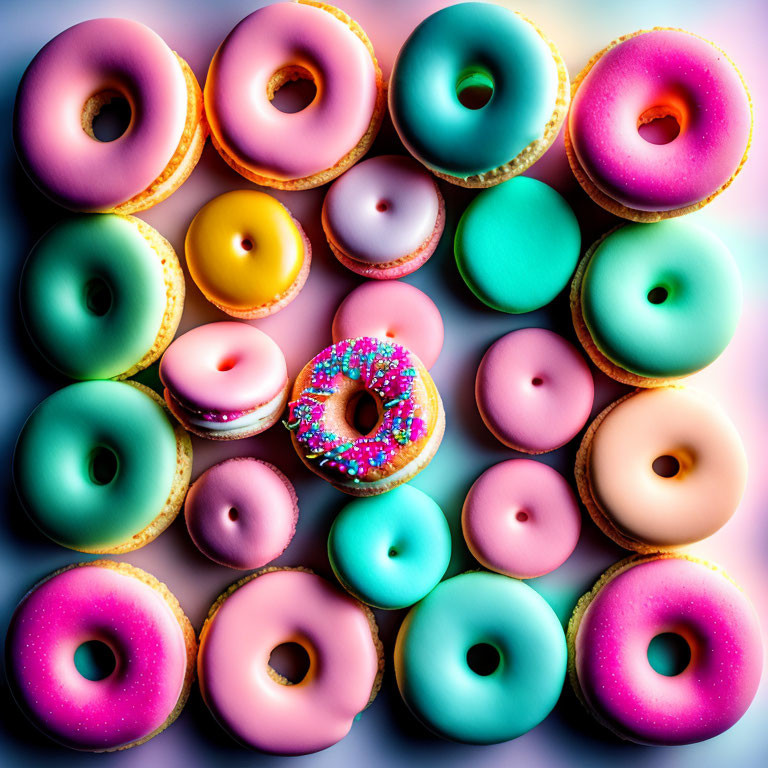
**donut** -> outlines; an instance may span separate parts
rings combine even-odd
[[[511,332],[495,342],[484,355],[478,369],[475,385],[475,393],[478,410],[485,425],[499,441],[516,450],[531,454],[539,454],[555,450],[573,439],[587,422],[593,405],[594,385],[590,369],[575,347],[559,335],[542,328],[527,328]]]
[[[408,708],[430,730],[446,739],[473,744],[492,744],[514,739],[538,725],[550,712],[560,696],[566,672],[566,642],[560,622],[549,604],[533,589],[520,581],[489,572],[469,572],[445,580],[409,611],[398,632],[394,654],[395,669],[398,688]]]
[[[288,190],[306,189],[327,183],[348,169],[367,152],[379,129],[385,110],[384,81],[371,44],[362,27],[339,8],[312,0],[301,0],[297,3],[281,2],[256,10],[237,24],[218,48],[210,65],[204,93],[206,116],[210,125],[212,142],[224,160],[238,173],[257,184]],[[287,81],[308,80],[315,84],[316,94],[309,105],[294,114],[281,111],[271,103],[276,93]]]
[[[281,310],[297,297],[308,277],[311,259],[311,245],[301,226],[278,200],[265,193],[255,190],[237,190],[222,194],[209,202],[196,214],[187,232],[185,246],[187,265],[193,280],[207,300],[229,315],[243,319],[253,319],[267,316]]]
[[[262,751],[284,755],[309,754],[326,748],[341,740],[379,691],[383,669],[383,651],[372,612],[323,578],[303,569],[271,569],[251,574],[230,587],[215,601],[201,630],[198,675],[203,699],[219,723],[243,744]],[[270,665],[272,651],[287,643],[299,644],[310,660],[305,676],[294,684]]]
[[[579,183],[594,201],[613,214],[636,221],[649,222],[690,213],[709,203],[730,184],[745,162],[751,140],[752,118],[751,100],[741,75],[731,60],[716,45],[696,35],[678,29],[654,28],[619,37],[592,58],[573,83],[572,103],[565,131],[566,152],[572,169]],[[680,131],[670,142],[659,144],[644,139],[639,127],[661,118],[672,118]]]
[[[444,326],[440,311],[430,297],[412,285],[397,281],[376,282],[368,281],[355,288],[340,304],[333,319],[332,334],[334,343],[361,336],[371,336],[394,342],[411,350],[422,362],[428,370],[433,367],[442,349],[444,337]]]
[[[758,688],[763,664],[762,640],[757,615],[747,596],[717,566],[688,557],[660,554],[631,557],[612,566],[578,602],[568,627],[569,677],[578,697],[596,720],[621,738],[646,745],[678,745],[699,742],[716,736],[734,725],[746,712]],[[657,670],[652,664],[653,642],[656,638],[676,641],[683,663]]]
[[[184,60],[170,49],[156,33],[134,20],[114,18],[86,20],[63,31],[40,50],[25,71],[17,92],[13,122],[14,142],[21,165],[41,192],[62,206],[76,211],[130,213],[148,209],[163,200],[185,181],[200,158],[207,133],[201,90],[192,71]],[[130,122],[122,135],[112,141],[100,141],[93,132],[93,121],[103,107],[115,99],[126,101],[130,109]]]
[[[747,468],[745,451],[735,427],[718,405],[704,394],[688,388],[661,388],[649,390],[637,390],[607,407],[588,428],[577,454],[575,472],[579,493],[595,524],[621,547],[639,552],[656,552],[685,546],[712,535],[728,521],[740,503],[745,488]]]
[[[212,323],[196,327],[174,340],[162,357],[159,369],[165,400],[171,412],[187,430],[198,436],[216,440],[242,439],[261,433],[277,422],[287,400],[289,385],[285,358],[281,349],[267,334],[245,323],[229,321]]]
[[[135,217],[112,214],[93,214],[65,220],[56,225],[39,240],[25,262],[20,285],[20,307],[25,325],[36,347],[50,364],[65,375],[77,379],[124,379],[147,367],[157,359],[172,340],[179,323],[184,304],[185,288],[183,274],[172,246],[156,230]]]
[[[689,375],[709,365],[724,351],[735,332],[741,311],[742,290],[738,267],[728,248],[712,232],[686,221],[664,221],[651,225],[630,223],[609,232],[592,246],[581,261],[572,284],[570,299],[573,322],[578,338],[595,364],[607,375],[623,383],[638,387],[661,386],[677,378]]]
[[[233,568],[246,570],[260,568],[278,557],[292,540],[298,518],[298,501],[293,485],[283,473],[270,463],[253,458],[238,457],[223,461],[208,469],[192,484],[185,500],[185,518],[190,537],[201,552],[215,562]]]
[[[197,649],[193,628],[174,595],[152,575],[131,565],[106,559],[68,565],[45,578],[26,594],[12,615],[6,639],[6,667],[10,688],[18,705],[36,727],[56,742],[76,750],[102,752],[126,749],[146,742],[176,721],[190,693]]]
[[[530,20],[506,8],[490,4],[472,2],[441,9],[420,23],[399,50],[389,82],[389,110],[402,143],[416,158],[440,178],[464,187],[489,187],[517,175],[533,164],[551,146],[566,116],[569,99],[568,73],[556,47]]]
[[[151,390],[135,382],[90,381],[74,383],[50,395],[31,413],[18,437],[13,460],[14,480],[21,505],[40,531],[60,545],[83,552],[116,554],[132,551],[149,543],[169,526],[181,508],[191,475],[192,449],[188,434],[171,419],[160,397]]]
[[[307,467],[338,489],[355,496],[367,496],[382,493],[406,482],[427,466],[439,446],[444,432],[445,416],[442,401],[431,377],[418,358],[399,344],[370,337],[359,337],[341,341],[323,350],[304,367],[294,383],[286,426],[291,432],[294,448]],[[356,412],[363,407],[366,397],[375,404],[376,416],[367,424],[357,423]]]
[[[324,200],[322,211],[322,225],[331,250],[342,265],[363,277],[384,280],[402,277],[415,271],[429,259],[437,247],[445,225],[445,203],[434,178],[410,157],[389,155],[371,158],[362,162],[333,182]]]
[[[575,494],[561,474],[548,465],[528,459],[513,459],[496,464],[481,474],[472,486],[464,502],[461,520],[464,538],[471,553],[487,569],[520,579],[534,578],[552,572],[566,561],[577,545],[581,528],[581,514]]]
[[[571,208],[561,195],[544,183],[527,177],[519,177],[482,192],[475,197],[461,216],[454,238],[454,253],[459,272],[472,293],[486,305],[498,311],[516,314],[533,311],[547,305],[565,288],[577,265],[581,243],[579,224]]]
[[[451,557],[451,534],[442,510],[429,495],[405,483],[387,493],[373,497],[355,499],[343,508],[332,525],[328,540],[328,555],[334,573],[344,588],[363,602],[378,608],[393,610],[410,606],[428,594],[444,576]]]

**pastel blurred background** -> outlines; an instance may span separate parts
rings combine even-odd
[[[742,506],[727,527],[691,550],[724,566],[752,597],[766,627],[768,607],[768,238],[765,209],[768,198],[768,152],[762,121],[768,98],[765,45],[768,5],[762,0],[725,3],[718,0],[648,0],[618,3],[611,0],[520,0],[512,6],[534,20],[558,45],[573,77],[593,53],[621,34],[655,26],[682,27],[715,41],[735,59],[752,91],[756,127],[749,161],[732,187],[695,217],[731,246],[744,281],[744,313],[735,339],[719,360],[695,378],[695,384],[717,396],[740,430],[750,458],[750,479]],[[0,158],[0,229],[6,238],[0,265],[0,353],[4,362],[0,387],[5,404],[0,413],[0,457],[3,509],[0,525],[0,635],[4,633],[14,606],[28,588],[53,569],[88,557],[64,549],[43,538],[20,510],[11,481],[11,456],[17,434],[33,406],[67,381],[55,376],[30,345],[18,314],[16,291],[21,264],[34,241],[65,213],[39,196],[18,166],[11,141],[11,116],[17,84],[28,62],[45,42],[73,23],[100,16],[129,16],[151,27],[189,62],[202,84],[214,50],[236,22],[262,4],[259,0],[67,0],[5,0],[0,7]],[[176,724],[141,748],[97,757],[70,752],[51,743],[28,724],[12,702],[4,677],[0,691],[0,765],[204,766],[213,765],[386,766],[390,765],[555,766],[756,766],[768,759],[768,686],[764,682],[751,709],[732,730],[706,743],[678,748],[649,748],[621,742],[592,723],[567,687],[555,711],[539,727],[513,742],[489,747],[458,745],[433,737],[410,716],[400,699],[389,663],[383,691],[342,742],[318,755],[286,759],[249,752],[236,744],[212,719],[196,691]],[[452,253],[453,229],[473,193],[443,185],[449,218],[439,249],[427,265],[406,279],[433,297],[445,320],[445,347],[432,372],[446,404],[448,428],[437,457],[412,483],[435,497],[449,518],[455,535],[451,574],[473,566],[457,525],[465,493],[483,469],[517,454],[498,443],[483,426],[475,406],[473,390],[476,367],[489,344],[514,328],[547,326],[575,341],[565,294],[543,310],[518,317],[497,313],[477,301],[459,278]],[[286,353],[291,375],[330,341],[331,319],[341,299],[360,281],[330,256],[320,225],[321,190],[276,194],[303,224],[313,244],[312,274],[299,298],[276,316],[253,323],[275,338]],[[326,532],[346,498],[306,471],[295,456],[286,431],[277,426],[262,436],[223,444],[194,439],[194,476],[228,456],[249,455],[271,460],[291,477],[298,491],[301,513],[296,537],[278,563],[308,566],[332,578],[325,554]],[[198,629],[214,597],[240,574],[210,562],[192,546],[181,515],[167,532],[145,548],[120,558],[146,569],[169,585]],[[209,144],[191,178],[171,198],[141,216],[170,240],[181,256],[187,225],[201,205],[223,191],[252,186],[229,169]],[[626,554],[597,531],[587,516],[578,549],[560,569],[533,582],[565,623],[575,602],[606,567]],[[418,21],[447,3],[439,0],[337,0],[369,33],[386,77],[398,49]],[[527,174],[547,182],[566,196],[580,219],[584,248],[616,222],[588,199],[569,172],[561,138]],[[180,332],[204,322],[225,319],[187,279],[187,301]],[[540,459],[571,478],[578,440]],[[596,412],[627,390],[596,373]],[[378,614],[388,660],[403,612]],[[403,151],[388,120],[373,148],[373,154]],[[140,380],[154,384],[157,375],[151,369]]]

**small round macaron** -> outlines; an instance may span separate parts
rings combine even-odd
[[[298,500],[293,486],[286,476],[272,464],[254,458],[238,457],[226,460],[206,470],[190,487],[185,503],[185,519],[190,536],[200,551],[216,563],[237,569],[258,569],[276,559],[286,548],[293,538],[298,518]]]
[[[345,173],[331,185],[325,198],[322,211],[322,225],[332,252],[344,266],[363,277],[386,280],[402,277],[413,272],[424,264],[434,252],[440,240],[445,224],[445,204],[434,177],[410,157],[389,155],[367,159]]]
[[[529,312],[547,305],[563,290],[570,279],[578,262],[581,243],[579,224],[571,208],[561,195],[544,183],[528,177],[519,177],[478,194],[463,213],[456,231],[454,243],[455,256],[459,271],[466,284],[480,301],[499,311],[515,314]]]
[[[545,453],[557,449],[575,437],[587,422],[594,402],[594,382],[588,365],[575,347],[556,333],[542,328],[528,328],[511,332],[494,343],[483,357],[476,376],[475,393],[478,409],[485,424],[495,437],[510,448],[529,454]]]
[[[185,242],[186,260],[192,279],[208,300],[227,314],[242,319],[253,319],[267,316],[281,310],[297,297],[308,277],[311,260],[311,245],[301,226],[282,203],[273,197],[257,190],[237,190],[222,194],[209,202],[198,211],[188,229]]]
[[[334,343],[361,336],[376,337],[399,344],[414,353],[428,370],[434,365],[442,349],[444,337],[444,326],[440,311],[430,297],[416,287],[400,281],[365,282],[349,293],[339,306],[333,319],[332,332]]]
[[[345,506],[334,521],[328,539],[328,554],[331,565],[341,585],[361,601],[374,607],[393,610],[412,605],[429,593],[445,574],[451,555],[451,534],[442,510],[429,495],[405,483],[382,495],[357,499]]]

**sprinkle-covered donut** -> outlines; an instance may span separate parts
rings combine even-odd
[[[395,127],[406,148],[439,177],[466,187],[489,187],[521,173],[537,160],[553,142],[566,115],[569,98],[568,73],[557,49],[532,22],[502,6],[468,1],[439,10],[420,23],[405,42],[393,66],[389,88],[389,107]],[[466,98],[473,92],[488,97],[483,101]]]
[[[6,640],[7,673],[14,697],[31,721],[46,735],[65,746],[79,750],[99,752],[125,749],[145,742],[168,727],[180,714],[191,689],[197,646],[192,626],[168,588],[149,574],[133,566],[108,560],[98,560],[69,566],[48,576],[25,596],[12,616]]]
[[[166,198],[186,179],[198,161],[207,135],[201,90],[189,66],[151,30],[134,20],[103,18],[82,22],[62,32],[40,50],[28,67],[19,85],[14,112],[14,142],[22,165],[39,189],[59,204],[77,211],[132,213],[147,209]],[[117,97],[127,102],[131,112],[130,122],[124,133],[113,141],[101,141],[93,134],[93,120],[103,106]]]
[[[120,553],[134,550],[150,542],[170,525],[180,509],[189,483],[192,460],[191,442],[186,432],[170,418],[161,398],[149,389],[134,382],[88,381],[73,384],[54,393],[41,403],[28,418],[19,436],[14,455],[14,479],[22,506],[35,524],[52,540],[65,547],[91,553]]]
[[[763,648],[757,615],[746,595],[717,567],[694,559],[664,555],[629,558],[614,565],[578,603],[568,628],[570,679],[579,698],[598,721],[624,739],[651,745],[679,745],[703,741],[726,731],[744,715],[757,691],[763,665]],[[666,636],[687,651],[688,663],[658,671],[651,663],[652,641]]]
[[[647,222],[688,213],[707,204],[730,184],[745,162],[751,138],[752,123],[751,100],[740,74],[726,54],[712,43],[683,30],[655,28],[620,37],[594,56],[575,80],[573,99],[565,133],[566,151],[576,178],[593,200],[616,215],[633,220]],[[664,117],[676,120],[679,133],[668,143],[659,144],[645,140],[638,129],[643,125]]]
[[[295,381],[286,426],[292,433],[293,445],[307,467],[339,489],[353,495],[364,496],[381,493],[409,480],[427,465],[437,450],[443,435],[445,419],[442,401],[431,377],[418,358],[399,344],[370,337],[360,337],[341,341],[325,349],[305,366]],[[375,402],[376,418],[372,425],[355,424],[355,413],[364,394]]]

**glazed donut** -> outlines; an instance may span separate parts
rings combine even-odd
[[[398,688],[409,710],[432,731],[445,738],[472,744],[492,744],[514,739],[538,725],[554,707],[561,693],[566,672],[566,642],[560,621],[545,599],[523,582],[487,572],[470,572],[445,580],[409,611],[397,635],[394,658]],[[487,650],[486,662],[495,660],[495,666],[477,672],[471,665],[474,650]]]
[[[325,749],[344,738],[361,711],[367,707],[379,690],[383,668],[383,651],[372,612],[321,577],[302,569],[268,569],[251,575],[233,585],[215,601],[201,630],[198,675],[203,699],[221,725],[243,744],[263,751],[285,755],[305,754]],[[309,656],[309,667],[305,677],[293,685],[270,666],[270,653],[281,644],[298,643]]]
[[[299,293],[308,277],[311,259],[311,245],[301,226],[278,200],[258,190],[237,190],[222,194],[209,202],[196,214],[187,232],[185,243],[186,261],[192,278],[205,297],[218,308],[232,316],[243,319],[253,319],[268,316],[287,306]]]
[[[44,46],[29,65],[19,85],[14,112],[14,143],[22,165],[38,188],[57,203],[76,211],[131,213],[147,209],[169,196],[189,175],[199,159],[207,135],[201,90],[189,66],[162,41],[156,33],[139,23],[128,19],[105,18],[86,21],[67,29]],[[131,108],[130,124],[120,137],[104,143],[94,136],[92,122],[102,107],[116,97],[126,100]]]
[[[88,381],[70,385],[49,396],[29,416],[19,436],[14,453],[14,480],[21,504],[36,526],[47,536],[62,546],[89,553],[122,553],[138,549],[153,540],[169,526],[180,510],[189,482],[193,451],[188,434],[171,419],[161,399],[150,389],[134,382]]]
[[[367,152],[379,129],[385,111],[383,78],[369,39],[359,25],[341,10],[314,0],[301,0],[297,3],[281,2],[258,9],[240,22],[218,48],[211,62],[205,86],[205,106],[213,143],[224,160],[241,175],[255,183],[287,190],[308,189],[328,182],[344,172]],[[270,103],[284,82],[300,79],[313,81],[318,92],[310,104],[296,113],[284,113]]]
[[[80,216],[60,222],[38,241],[26,261],[20,283],[20,305],[24,322],[36,346],[47,361],[64,374],[77,379],[124,379],[147,367],[157,359],[172,340],[181,318],[185,293],[183,273],[173,248],[156,230],[137,218],[110,214]]]
[[[522,173],[545,152],[555,139],[566,115],[569,98],[568,73],[557,49],[532,22],[507,8],[485,3],[462,3],[437,11],[419,24],[403,45],[394,63],[389,86],[389,108],[395,128],[407,149],[439,177],[464,187],[489,187]],[[490,93],[487,103],[465,106],[467,92],[473,89]]]
[[[623,739],[650,745],[678,745],[699,742],[718,735],[736,723],[747,710],[758,688],[763,664],[762,640],[757,615],[746,595],[716,566],[689,558],[667,555],[635,556],[617,563],[600,578],[594,588],[579,600],[568,627],[569,673],[572,685],[583,704],[598,721]],[[651,664],[649,644],[658,636],[672,633],[687,647],[690,660],[679,673],[658,672]]]
[[[687,545],[712,535],[728,521],[738,506],[744,491],[747,471],[745,451],[735,427],[715,402],[694,390],[678,387],[635,391],[607,407],[587,430],[577,455],[575,473],[581,498],[599,528],[622,547],[640,552],[655,552]]]
[[[72,749],[100,752],[129,748],[144,743],[164,730],[178,717],[190,693],[197,649],[193,627],[169,589],[151,575],[131,565],[104,559],[69,565],[45,578],[24,597],[12,617],[6,640],[7,675],[15,700],[34,724],[49,737]]]
[[[294,448],[308,468],[340,490],[356,496],[366,496],[381,493],[407,481],[425,468],[436,452],[444,433],[445,415],[441,399],[432,379],[418,358],[400,345],[370,337],[360,337],[341,341],[325,349],[305,366],[294,383],[286,427],[291,431]],[[377,421],[364,435],[354,423],[354,412],[365,392],[376,402]]]
[[[580,184],[595,202],[620,217],[645,222],[686,214],[707,204],[728,186],[744,164],[751,139],[752,119],[751,101],[740,73],[725,53],[710,42],[683,30],[658,28],[636,32],[617,39],[592,58],[573,83],[573,99],[564,137],[570,166]],[[672,117],[678,123],[679,135],[664,145],[643,140],[638,127],[662,117]]]
[[[622,383],[642,387],[661,386],[673,379],[694,373],[713,362],[727,346],[736,330],[741,309],[741,283],[737,265],[729,250],[714,234],[687,221],[667,221],[649,225],[631,223],[609,232],[589,249],[579,265],[571,290],[571,311],[577,336],[593,361],[603,372]]]

